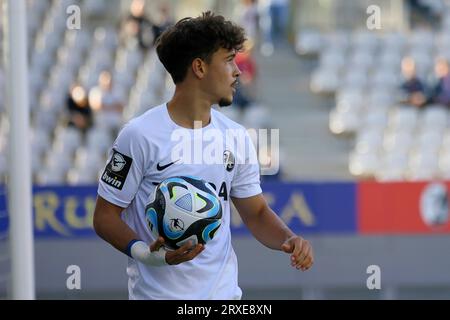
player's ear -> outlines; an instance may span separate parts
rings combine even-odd
[[[199,58],[195,58],[192,62],[191,68],[192,67],[193,74],[199,79],[203,79],[206,73],[206,64],[203,60]]]

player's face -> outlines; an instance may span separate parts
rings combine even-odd
[[[208,67],[208,73],[205,79],[205,85],[208,91],[212,96],[214,103],[216,103],[220,106],[227,106],[232,104],[234,94],[236,90],[237,80],[241,73],[235,62],[236,50],[229,50],[221,48],[212,55],[211,62]]]

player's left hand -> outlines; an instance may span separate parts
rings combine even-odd
[[[305,271],[309,269],[313,264],[314,262],[313,254],[313,250],[311,244],[306,240],[301,237],[297,236],[293,236],[288,239],[282,244],[281,249],[285,252],[291,254],[291,265],[296,268]]]

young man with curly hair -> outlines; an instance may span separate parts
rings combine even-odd
[[[292,267],[303,270],[309,269],[313,263],[313,252],[310,243],[292,232],[267,205],[260,187],[259,164],[247,160],[256,154],[248,134],[243,135],[243,139],[234,139],[233,143],[246,145],[247,153],[233,155],[227,150],[227,160],[236,159],[234,163],[216,164],[194,163],[188,159],[174,159],[172,151],[176,146],[172,133],[183,129],[193,144],[199,132],[205,137],[211,129],[221,133],[225,138],[228,130],[246,130],[214,109],[212,105],[227,106],[231,104],[240,72],[234,60],[237,52],[241,49],[245,40],[243,29],[217,15],[207,12],[198,17],[182,19],[163,33],[155,44],[159,58],[171,76],[176,86],[174,95],[168,103],[157,106],[131,121],[122,129],[113,146],[108,164],[100,180],[94,218],[94,227],[98,235],[122,252],[130,256],[127,271],[129,278],[128,286],[130,299],[238,299],[243,295],[238,283],[237,259],[231,243],[230,222],[230,200],[234,203],[243,221],[256,239],[269,248],[289,253]],[[144,212],[149,197],[155,189],[157,183],[169,177],[184,175],[199,177],[217,187],[223,210],[222,224],[212,240],[205,245],[187,243],[177,250],[165,250],[163,237],[155,239],[147,225]],[[229,147],[221,145],[222,149]]]

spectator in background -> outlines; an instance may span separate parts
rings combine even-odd
[[[159,17],[158,22],[153,24],[153,27],[154,41],[169,27],[174,24],[173,18],[171,13],[171,9],[169,5],[166,3],[164,3],[160,5],[159,10]]]
[[[119,96],[112,90],[113,86],[113,82],[111,74],[109,71],[102,71],[99,77],[99,82],[97,87],[92,88],[89,94],[89,102],[96,115],[96,122],[101,125],[113,130],[115,134],[117,132],[122,124],[122,117],[124,106]]]
[[[258,5],[258,0],[241,0],[241,4],[236,7],[236,14],[238,17],[239,24],[244,28],[246,35],[248,39],[253,41],[258,46],[260,39],[260,15]]]
[[[91,108],[88,101],[88,97],[86,91],[82,86],[76,84],[72,86],[72,87],[68,95],[66,104],[68,109],[69,115],[68,125],[77,128],[84,133],[91,127],[92,123],[92,113]]]
[[[274,51],[273,39],[271,29],[272,25],[270,11],[270,0],[261,0],[258,5],[260,14],[259,19],[259,24],[261,32],[260,45],[260,51],[263,56],[271,56]]]
[[[289,0],[271,0],[269,9],[271,18],[271,25],[272,41],[276,42],[283,39],[286,35],[286,31],[288,23],[289,11]]]
[[[262,36],[261,54],[265,56],[271,56],[277,46],[283,45],[285,42],[289,16],[289,10],[290,0],[262,0],[260,6],[260,24],[263,37]]]
[[[256,83],[257,69],[256,62],[253,56],[253,52],[254,42],[251,40],[247,40],[244,44],[243,50],[237,53],[235,61],[236,61],[236,64],[241,72],[239,83],[236,89],[236,93],[233,101],[235,105],[239,108],[242,113],[245,112],[245,109],[254,102],[255,98]]]
[[[425,87],[423,83],[419,78],[416,73],[416,69],[415,62],[411,57],[405,57],[402,61],[401,67],[404,80],[400,88],[401,94],[400,102],[412,105],[419,108],[423,107],[427,101],[426,96]]]
[[[450,107],[450,73],[449,64],[447,60],[443,58],[438,58],[435,65],[435,74],[437,78],[437,82],[434,86],[431,93],[430,98],[431,102],[434,103],[445,105],[446,107]]]
[[[128,43],[134,41],[136,42],[142,50],[146,50],[150,48],[153,44],[155,39],[154,29],[154,25],[146,15],[145,12],[145,0],[132,0],[130,8],[130,14],[126,18],[123,25],[122,29],[124,33],[121,37],[124,37],[123,42]]]
[[[421,25],[429,26],[435,29],[438,29],[442,18],[442,11],[439,7],[444,4],[440,4],[440,1],[435,1],[411,0],[407,0],[406,2],[410,12],[409,17],[409,21],[412,28],[416,28]]]

